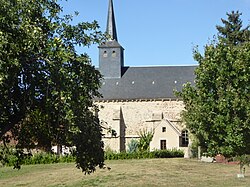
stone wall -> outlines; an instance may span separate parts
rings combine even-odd
[[[153,139],[155,143],[151,144],[151,149],[160,149],[159,145],[160,139],[166,138],[168,143],[166,148],[179,148],[179,139],[181,134],[181,130],[184,128],[180,122],[180,114],[184,107],[182,101],[174,100],[136,100],[134,101],[97,101],[96,103],[99,107],[100,110],[98,114],[104,128],[104,135],[103,139],[105,147],[113,150],[118,151],[126,150],[129,143],[133,138],[135,139],[140,138],[138,134],[140,130],[155,130],[154,138]],[[165,134],[161,134],[159,129],[156,131],[157,128],[161,128],[162,124],[166,126],[167,130]],[[112,135],[112,130],[116,133]]]

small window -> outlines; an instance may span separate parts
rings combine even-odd
[[[189,143],[188,131],[187,130],[183,130],[182,133],[180,140],[182,142],[180,142],[182,147],[187,147]]]
[[[162,132],[166,132],[166,127],[162,127]]]
[[[160,146],[161,150],[166,150],[167,149],[166,140],[160,140]]]
[[[112,57],[116,57],[116,51],[112,51]]]
[[[103,57],[107,57],[107,51],[105,51],[104,50]]]

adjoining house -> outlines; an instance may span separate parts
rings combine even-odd
[[[105,147],[117,151],[121,151],[126,150],[129,143],[132,139],[138,139],[140,130],[154,131],[154,135],[150,145],[150,149],[169,149],[176,148],[185,150],[185,156],[188,156],[188,144],[189,146],[188,132],[180,120],[180,114],[184,107],[183,102],[177,99],[174,94],[174,90],[180,91],[185,83],[189,82],[194,83],[194,70],[197,66],[163,66],[141,67],[129,67],[124,65],[124,48],[119,44],[116,29],[114,12],[112,0],[109,0],[107,27],[107,32],[110,36],[109,40],[99,46],[99,70],[104,77],[100,91],[103,96],[102,98],[97,98],[95,102],[99,107],[100,110],[98,114],[104,128],[104,134],[103,139]]]

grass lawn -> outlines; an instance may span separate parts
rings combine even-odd
[[[239,165],[231,165],[215,163],[204,163],[194,160],[185,159],[179,158],[181,159],[159,159],[125,160],[106,161],[107,165],[112,168],[110,171],[106,169],[99,169],[93,174],[89,175],[85,175],[79,170],[74,167],[74,164],[62,164],[40,165],[23,166],[21,170],[14,170],[8,167],[0,168],[0,187],[6,187],[23,186],[27,187],[44,186],[51,186],[49,187],[58,186],[73,186],[77,187],[82,186],[148,186],[186,186],[197,186],[201,187],[208,186],[214,187],[216,186],[221,187],[226,186],[237,187],[250,186],[250,168],[246,168],[246,177],[242,179],[238,179],[236,176],[239,171]]]

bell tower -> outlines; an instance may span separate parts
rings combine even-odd
[[[105,78],[121,78],[122,76],[122,68],[124,65],[124,49],[118,42],[114,13],[113,2],[112,0],[109,0],[108,13],[107,22],[107,26],[106,31],[109,35],[109,39],[99,46],[99,70],[104,77]]]

